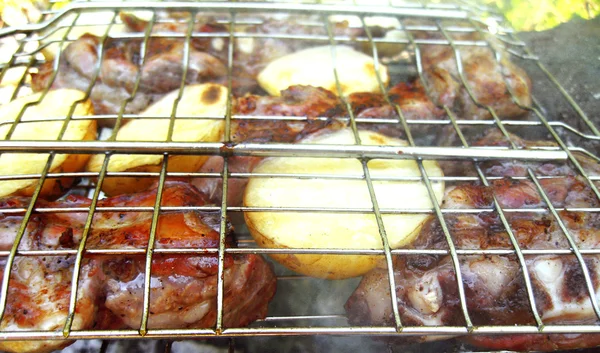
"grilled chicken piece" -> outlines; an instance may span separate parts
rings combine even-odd
[[[515,255],[466,255],[459,258],[469,313],[474,325],[496,325],[535,324],[525,289],[523,274]],[[394,258],[394,273],[399,311],[404,325],[464,325],[459,299],[456,279],[450,256],[422,255],[410,255]],[[530,276],[537,309],[545,324],[585,324],[595,322],[596,318],[591,305],[581,268],[574,255],[527,255],[525,260]],[[473,208],[478,209],[493,208],[493,194],[502,207],[523,209],[545,206],[533,183],[526,180],[495,179],[489,188],[479,185],[459,185],[447,189],[443,207],[455,209]],[[508,235],[496,213],[483,211],[479,213],[452,213],[444,216],[456,249],[512,249]],[[385,269],[377,269],[365,276],[346,304],[349,320],[354,324],[389,324],[393,322],[389,289]],[[569,245],[557,222],[550,214],[531,212],[506,212],[508,221],[521,249],[569,249]],[[490,349],[535,350],[574,349],[600,343],[600,335],[516,335],[514,339],[469,336],[465,339],[473,344]],[[589,187],[578,177],[567,176],[539,181],[555,207],[597,207],[598,203]],[[561,211],[560,216],[580,249],[591,249],[600,246],[599,216],[593,213]],[[444,234],[437,218],[433,217],[427,221],[413,246],[417,249],[448,249]],[[585,262],[591,274],[596,296],[600,296],[600,256],[585,256]]]
[[[453,40],[470,41],[478,41],[487,40],[491,47],[485,47],[458,45],[464,78],[472,91],[475,99],[481,104],[491,107],[500,118],[510,118],[522,116],[527,112],[518,107],[513,101],[506,85],[505,80],[521,104],[527,106],[531,106],[531,82],[525,71],[510,61],[508,53],[501,47],[496,39],[492,35],[483,36],[476,32],[452,32],[451,36]],[[456,109],[462,119],[488,119],[492,116],[487,110],[478,106],[470,97],[460,78],[454,50],[450,45],[428,45],[420,45],[422,65],[425,77],[430,86],[434,100],[439,105],[445,104]],[[442,32],[413,31],[413,36],[418,39],[437,39],[446,40]],[[498,62],[492,49],[496,50],[500,56]],[[419,24],[436,25],[433,23],[425,23],[419,20]],[[407,24],[414,22],[406,20]]]
[[[214,327],[216,319],[216,308],[218,259],[216,254],[155,254],[152,259],[149,328]],[[103,329],[119,327],[120,321],[131,328],[139,328],[142,311],[145,255],[86,255],[80,274],[78,298],[73,330],[88,329],[93,327]],[[50,256],[17,257],[12,269],[7,300],[7,310],[0,327],[3,330],[55,330],[63,328],[68,310],[74,257]],[[275,293],[276,280],[271,268],[258,254],[225,255],[224,264],[223,324],[227,327],[243,326],[266,315],[267,305]],[[220,220],[219,212],[179,211],[162,211],[158,219],[155,248],[218,248]],[[153,212],[99,212],[94,217],[86,245],[87,249],[145,249],[148,242]],[[45,213],[33,214],[19,248],[23,250],[73,249],[79,245],[88,213]],[[190,185],[184,182],[168,181],[163,190],[162,206],[205,206],[206,198]],[[153,206],[156,195],[155,188],[143,193],[126,195],[100,200],[97,207]],[[67,341],[41,341],[23,342],[5,341],[0,343],[1,349],[17,352],[47,352],[69,345]],[[1,215],[0,250],[10,250],[23,216]],[[65,200],[50,203],[40,200],[37,207],[89,207],[91,201],[87,198],[70,195]],[[0,202],[0,208],[26,208],[31,199],[12,196]],[[226,246],[232,246],[229,227]]]
[[[69,309],[74,260],[74,256],[17,256],[11,270],[4,317],[0,323],[0,331],[27,331],[38,330],[51,331],[60,330],[64,327]],[[37,250],[70,249],[79,241],[85,220],[85,212],[83,216],[83,222],[72,222],[67,215],[46,213],[32,215],[19,246],[19,250]],[[90,329],[94,324],[99,303],[97,299],[102,287],[102,276],[97,262],[84,260],[80,273],[76,307],[72,330]],[[11,341],[5,340],[0,343],[0,350],[12,352],[50,352],[65,347],[73,342],[63,340],[43,341]],[[23,220],[23,215],[1,214],[0,219],[0,250],[10,250]],[[13,197],[0,201],[0,209],[27,208],[31,199],[23,197]],[[69,207],[70,203],[57,202],[49,204],[40,200],[37,206],[56,207]],[[0,277],[7,271],[5,258],[0,258]],[[78,214],[72,214],[74,219],[80,218]]]

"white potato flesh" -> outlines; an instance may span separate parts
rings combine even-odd
[[[85,93],[77,90],[69,89],[50,90],[45,97],[38,103],[30,106],[25,110],[20,122],[11,135],[10,140],[56,140],[64,124],[64,119],[69,114],[72,105],[79,101],[73,112],[73,116],[93,115],[93,110],[90,100],[84,100]],[[0,157],[0,175],[38,174],[42,172],[47,162],[49,155],[44,153],[3,153]],[[68,125],[61,140],[77,141],[95,138],[96,130],[96,123],[92,120],[71,120]],[[19,98],[7,104],[0,106],[0,116],[3,122],[10,122],[15,121],[26,104],[36,102],[42,97],[41,93],[31,95]],[[25,180],[10,180],[0,181],[0,196],[7,196],[30,186],[37,181],[26,178]],[[50,172],[54,171],[70,159],[68,154],[56,154],[52,162]],[[4,140],[13,124],[2,124],[0,128],[0,138]],[[59,120],[40,122],[25,122],[44,118],[53,119],[62,118]],[[81,167],[85,166],[86,157]]]
[[[177,106],[176,117],[216,117],[212,119],[198,119],[176,118],[173,128],[172,141],[189,142],[216,142],[222,139],[224,128],[224,116],[226,112],[228,92],[226,87],[216,84],[198,84],[186,86],[183,91],[182,96]],[[117,134],[116,139],[120,141],[166,141],[170,122],[169,119],[133,119],[121,127]],[[142,166],[160,164],[163,159],[163,155],[113,155],[110,159],[108,166],[108,171],[123,171]],[[170,117],[175,102],[179,93],[179,89],[168,94],[142,112],[139,116],[154,117]],[[104,160],[104,155],[94,155],[87,166],[90,171],[100,171]]]
[[[279,58],[269,63],[259,74],[257,78],[261,87],[271,95],[279,96],[281,91],[293,85],[308,85],[325,88],[336,94],[339,94],[334,73],[334,63],[331,46],[320,46],[299,51]],[[355,92],[381,92],[375,69],[373,57],[357,51],[347,45],[335,45],[335,62],[342,95],[348,95]],[[379,75],[383,85],[387,86],[389,79],[387,69],[383,64],[379,64]]]
[[[305,212],[278,212],[246,212],[245,216],[249,229],[259,245],[288,248],[382,249],[382,240],[374,214]],[[372,209],[371,197],[365,180],[274,178],[256,178],[251,178],[245,191],[244,205],[254,207],[300,207]],[[334,255],[298,255],[291,257],[284,255],[273,256],[292,270],[312,276],[331,278],[345,278],[363,274],[375,266],[378,256]],[[339,175],[363,177],[363,169],[360,161],[350,158],[294,158],[279,157],[266,159],[255,168],[255,173],[266,173]],[[379,207],[385,209],[429,209],[433,207],[425,184],[421,181],[390,181],[374,180],[373,185]],[[428,214],[384,214],[382,217],[389,244],[394,249],[412,243]],[[401,160],[379,159],[368,162],[369,172],[372,178],[391,177],[421,177],[417,163],[413,160]],[[303,143],[324,144],[354,144],[354,137],[351,130],[347,129],[327,135],[323,135],[303,141]],[[363,145],[407,145],[404,141],[368,131],[360,131],[359,135]],[[430,177],[444,176],[436,161],[424,161],[424,167]],[[443,199],[444,183],[440,181],[431,181],[438,204]]]

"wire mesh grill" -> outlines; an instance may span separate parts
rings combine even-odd
[[[89,14],[108,13],[109,22],[94,24],[103,30],[98,55],[104,55],[103,45],[107,38],[140,39],[145,45],[153,37],[180,38],[184,44],[183,78],[188,70],[190,43],[195,38],[228,38],[227,87],[232,93],[233,38],[274,38],[292,41],[311,41],[331,45],[338,91],[342,91],[335,65],[336,45],[360,42],[368,47],[375,66],[379,65],[378,44],[408,45],[415,59],[407,63],[425,83],[420,51],[426,46],[437,45],[450,46],[458,59],[462,47],[493,47],[488,40],[457,40],[452,34],[468,32],[490,33],[489,23],[495,23],[493,35],[509,54],[529,69],[542,71],[575,113],[575,123],[549,119],[533,94],[533,106],[524,106],[513,92],[509,92],[514,102],[529,113],[529,120],[500,119],[491,107],[485,106],[493,118],[489,120],[462,120],[447,106],[438,107],[446,111],[446,118],[431,120],[406,119],[398,106],[386,94],[385,99],[397,112],[398,119],[362,119],[355,116],[346,101],[347,115],[338,119],[350,122],[356,145],[310,145],[279,143],[231,143],[231,122],[242,119],[307,121],[307,117],[233,115],[229,96],[226,115],[199,117],[225,120],[225,140],[215,143],[172,141],[175,122],[187,117],[177,116],[177,99],[169,117],[142,117],[146,119],[169,119],[167,139],[161,142],[116,140],[116,132],[107,131],[103,141],[61,141],[70,121],[95,119],[99,121],[115,119],[117,128],[128,119],[141,119],[140,115],[124,113],[126,106],[138,92],[140,81],[139,74],[131,97],[123,102],[118,114],[87,116],[68,115],[51,118],[65,123],[57,141],[18,141],[9,139],[17,126],[28,122],[4,122],[10,126],[6,139],[0,142],[1,153],[48,153],[49,157],[42,174],[2,175],[0,180],[40,179],[28,207],[0,210],[4,214],[25,215],[12,250],[0,251],[8,269],[17,257],[76,256],[68,319],[62,331],[0,331],[2,340],[85,338],[181,338],[328,334],[335,335],[448,335],[514,333],[600,333],[600,325],[554,325],[544,323],[537,310],[525,260],[528,255],[574,255],[581,267],[594,311],[600,317],[593,281],[583,256],[600,254],[600,249],[579,249],[559,215],[560,211],[599,212],[600,208],[588,207],[573,208],[555,207],[539,181],[554,176],[539,176],[529,167],[526,176],[512,178],[532,181],[545,202],[545,207],[527,208],[526,212],[546,214],[558,222],[569,242],[570,249],[543,250],[521,249],[505,216],[525,210],[502,207],[496,199],[492,209],[449,209],[440,207],[432,188],[433,183],[478,182],[486,186],[501,177],[485,175],[480,163],[491,160],[547,161],[569,163],[600,199],[595,183],[600,176],[588,174],[573,154],[581,153],[596,160],[595,152],[568,141],[565,136],[576,138],[589,146],[600,139],[600,131],[543,65],[491,9],[466,1],[450,4],[430,4],[391,1],[380,6],[346,2],[330,4],[296,3],[229,3],[223,2],[173,3],[134,2],[75,2],[57,11],[48,11],[46,22],[0,30],[0,36],[18,35],[19,49],[3,67],[0,80],[14,67],[26,68],[10,100],[27,90],[27,76],[36,71],[45,60],[40,54],[45,47],[59,45],[54,64],[58,68],[62,49],[75,40],[68,33],[86,25],[77,23],[77,18]],[[495,255],[516,256],[523,272],[535,325],[475,325],[471,322],[460,270],[456,272],[464,326],[404,326],[398,310],[395,291],[391,291],[394,325],[380,327],[348,325],[344,314],[270,316],[248,327],[223,327],[223,262],[226,254],[332,254],[377,255],[386,261],[390,287],[396,288],[391,257],[417,254],[450,255],[455,270],[460,268],[460,257],[468,255]],[[373,207],[363,208],[265,208],[229,205],[225,196],[219,205],[174,207],[160,207],[161,193],[168,178],[218,178],[222,180],[223,195],[227,195],[228,180],[250,178],[311,178],[365,181]],[[260,248],[242,230],[238,248],[226,247],[226,216],[258,211],[357,214],[370,214],[377,218],[383,249],[278,249]],[[218,254],[219,265],[216,326],[208,328],[148,329],[151,262],[155,254],[208,254]],[[87,255],[142,255],[146,257],[144,280],[144,309],[139,329],[101,330],[74,330],[71,326],[75,314],[78,278],[83,258]],[[174,248],[156,248],[154,243],[159,213],[184,210],[215,211],[221,214],[220,246],[206,249]],[[229,171],[228,160],[231,156],[290,156],[357,158],[361,162],[362,175],[238,173]],[[153,214],[150,238],[146,249],[86,249],[86,240],[94,214],[103,212],[148,212]],[[78,247],[66,250],[20,250],[18,246],[30,218],[37,213],[56,213],[78,212],[87,214],[84,234]],[[445,219],[448,214],[497,212],[514,248],[482,251],[455,248]],[[411,213],[436,215],[448,242],[448,250],[390,248],[382,215]],[[98,207],[97,203],[103,196],[98,186],[110,177],[149,178],[159,180],[154,207]],[[433,205],[431,209],[380,208],[374,189],[376,181],[424,181]],[[87,207],[40,207],[36,205],[44,180],[75,176],[85,180],[75,189],[93,199]],[[258,23],[265,12],[284,13],[311,18],[303,25],[321,28],[321,34],[265,34],[240,31],[235,27],[241,24]],[[373,123],[399,125],[408,141],[408,146],[361,146],[357,125]],[[50,172],[52,160],[59,153],[105,154],[106,158],[99,172]],[[168,155],[220,155],[224,160],[223,171],[209,173],[168,171]],[[121,154],[163,155],[159,172],[108,172],[109,158]],[[385,178],[370,175],[369,159],[415,159],[422,176]],[[423,161],[432,159],[470,162],[476,176],[428,176]],[[151,14],[149,24],[142,33],[112,32],[113,27],[122,26],[118,13],[127,10],[143,10]],[[366,20],[372,16],[384,16],[396,19],[405,37],[398,39],[376,38]],[[509,147],[473,146],[464,129],[482,130],[495,127],[509,142]],[[355,38],[336,35],[332,28],[332,15],[356,16],[365,35]],[[457,146],[442,146],[422,141],[417,134],[424,127],[438,131],[451,127],[460,141]],[[229,25],[227,33],[201,33],[194,30],[196,15],[203,12],[215,13],[219,22]],[[556,146],[518,147],[509,133],[518,129],[534,132],[535,136],[550,136]],[[151,26],[170,22],[184,23],[187,29],[185,33],[154,33]],[[5,271],[1,286],[0,317],[5,313],[10,271]],[[421,31],[438,32],[442,39],[419,39],[412,35]],[[86,93],[87,99],[98,79],[100,68],[98,63]],[[279,281],[309,280],[302,277],[281,272]],[[459,64],[459,76],[472,99],[473,94]],[[432,25],[413,25],[409,19],[427,19]],[[27,43],[41,41],[45,43],[29,51]],[[181,19],[165,18],[161,14],[175,12]],[[377,78],[382,92],[387,92],[378,74]],[[186,84],[183,80],[179,90],[179,99]],[[143,50],[140,54],[140,66],[144,61]],[[446,19],[461,25],[447,25]]]

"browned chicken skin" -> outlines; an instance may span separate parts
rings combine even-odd
[[[152,262],[148,328],[214,327],[216,320],[216,308],[218,259],[216,254],[154,254]],[[93,327],[102,329],[119,327],[121,323],[135,329],[139,328],[142,311],[145,257],[141,255],[86,255],[81,270],[76,315],[72,330],[89,329]],[[48,256],[17,257],[11,273],[6,313],[1,324],[2,330],[55,330],[63,327],[68,310],[74,257]],[[227,327],[243,326],[266,315],[267,305],[275,293],[276,280],[270,266],[258,254],[225,255],[224,264],[223,324]],[[219,212],[181,211],[162,211],[158,219],[155,248],[218,248],[220,219]],[[86,245],[86,249],[146,249],[153,212],[96,212]],[[73,249],[77,247],[82,235],[87,213],[34,213],[19,247],[23,250]],[[162,206],[204,206],[207,199],[189,184],[175,181],[168,181],[163,190]],[[157,188],[145,192],[99,200],[98,207],[154,206]],[[60,341],[7,342],[0,343],[1,348],[13,351],[50,351],[64,346],[71,342]],[[15,238],[22,216],[1,215],[0,249],[9,250]],[[70,195],[65,200],[54,202],[38,201],[38,207],[89,207],[90,199]],[[27,207],[30,199],[13,197],[0,201],[0,208]],[[231,246],[232,242],[228,235],[227,246]]]
[[[477,184],[458,184],[447,189],[442,207],[452,209],[483,209],[478,213],[448,213],[444,217],[456,249],[512,249],[508,235],[497,213],[482,210],[494,208],[492,194],[503,208],[521,209],[547,207],[532,181],[505,178],[492,180],[490,188]],[[535,324],[525,289],[523,274],[516,257],[512,255],[459,255],[459,261],[470,317],[474,325],[494,325]],[[460,306],[456,279],[450,255],[410,255],[396,257],[393,262],[399,311],[403,325],[465,325]],[[525,261],[530,276],[537,309],[545,324],[591,324],[597,320],[591,305],[580,265],[574,255],[527,255]],[[393,324],[386,269],[377,269],[365,276],[346,304],[349,320],[354,324]],[[570,249],[569,244],[558,223],[549,213],[505,211],[507,220],[521,249]],[[467,342],[487,349],[536,350],[574,349],[600,345],[600,335],[575,334],[571,335],[555,334],[554,335],[466,336]],[[588,184],[565,166],[554,164],[546,164],[536,169],[538,175],[556,176],[539,181],[554,207],[598,207],[599,203]],[[600,246],[599,218],[595,213],[560,211],[560,216],[579,249],[594,249]],[[449,249],[439,220],[433,216],[426,223],[412,247],[416,249]],[[585,262],[590,272],[592,283],[599,297],[600,256],[585,255]],[[490,163],[483,169],[501,176],[522,176],[513,164]],[[500,143],[496,134],[488,134],[481,142]],[[514,137],[519,144],[536,144]]]

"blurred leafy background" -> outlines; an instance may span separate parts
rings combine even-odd
[[[562,23],[569,21],[572,17],[577,16],[587,19],[594,18],[600,14],[600,0],[482,0],[482,2],[488,5],[495,6],[500,10],[511,24],[513,28],[519,31],[539,31],[552,28]]]

